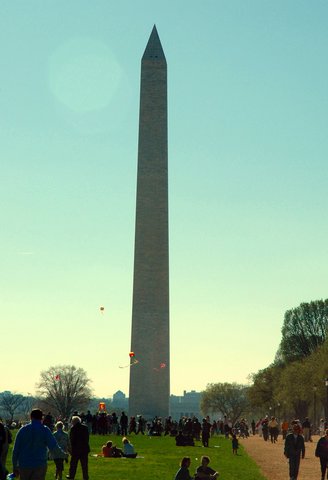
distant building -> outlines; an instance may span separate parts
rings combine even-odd
[[[128,399],[125,394],[121,391],[120,390],[113,394],[113,396],[111,406],[111,411],[118,410],[124,410],[126,413],[128,410]]]
[[[174,420],[178,420],[182,417],[191,417],[196,416],[199,420],[203,417],[200,408],[201,393],[194,390],[190,391],[191,392],[184,391],[182,396],[170,395],[170,399],[169,403],[171,416]],[[106,410],[108,413],[115,412],[120,415],[121,411],[125,411],[127,413],[129,410],[129,399],[124,392],[118,390],[115,394],[114,392],[112,399],[109,398],[95,399],[90,403],[89,408],[93,411],[97,411],[99,402],[101,401],[106,403]]]
[[[202,416],[200,408],[201,393],[193,390],[189,392],[184,391],[182,396],[170,395],[170,413],[171,417],[175,420],[179,420],[182,416],[191,417],[196,416],[199,420]]]

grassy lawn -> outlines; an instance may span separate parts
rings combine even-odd
[[[91,480],[173,480],[175,474],[179,467],[179,462],[183,456],[189,456],[191,460],[190,473],[193,475],[202,455],[208,455],[211,460],[210,466],[219,472],[221,480],[265,480],[265,476],[261,475],[257,466],[240,447],[238,456],[232,455],[231,440],[227,440],[222,436],[217,436],[210,438],[210,448],[203,448],[200,441],[193,447],[176,447],[174,438],[168,437],[130,436],[129,438],[138,453],[138,458],[134,459],[118,458],[105,458],[94,456],[101,451],[101,447],[107,440],[112,440],[114,444],[121,448],[121,436],[101,436],[90,436],[91,451],[89,461],[89,475]],[[47,480],[54,479],[54,463],[49,460],[47,476]],[[82,472],[79,464],[75,480],[82,480]],[[11,472],[11,452],[8,453],[7,468]],[[65,464],[65,474],[68,474],[68,465]]]

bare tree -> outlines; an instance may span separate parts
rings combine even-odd
[[[29,393],[28,393],[20,409],[21,412],[25,420],[30,418],[30,414],[32,409],[38,405],[37,399],[34,397]]]
[[[52,413],[57,415],[64,419],[69,417],[75,410],[79,411],[87,406],[91,397],[90,381],[87,376],[86,372],[82,369],[71,365],[61,365],[51,367],[47,370],[40,373],[40,380],[37,386],[39,398],[48,406]]]
[[[0,394],[0,407],[4,413],[9,415],[9,421],[13,421],[15,414],[15,412],[23,406],[26,399],[23,395],[15,393],[13,393],[9,391],[5,391]]]

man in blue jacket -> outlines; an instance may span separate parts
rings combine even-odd
[[[44,480],[46,475],[48,454],[48,448],[54,454],[59,452],[62,454],[64,453],[57,443],[49,428],[42,424],[43,412],[39,409],[33,409],[30,414],[31,422],[20,428],[16,436],[12,456],[13,472],[16,476],[20,476],[21,480]]]

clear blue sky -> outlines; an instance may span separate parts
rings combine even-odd
[[[129,363],[131,316],[140,70],[140,61],[154,23],[157,27],[168,63],[169,103],[170,291],[171,299],[171,392],[205,388],[208,382],[247,382],[247,375],[271,364],[280,341],[284,312],[304,301],[327,298],[328,268],[328,226],[327,217],[328,136],[327,41],[328,1],[289,0],[118,1],[106,0],[2,0],[0,8],[0,206],[1,210],[0,261],[1,374],[0,390],[34,393],[40,371],[56,364],[73,364],[88,371],[95,394],[107,396],[120,389],[128,393],[129,369],[118,368]]]

